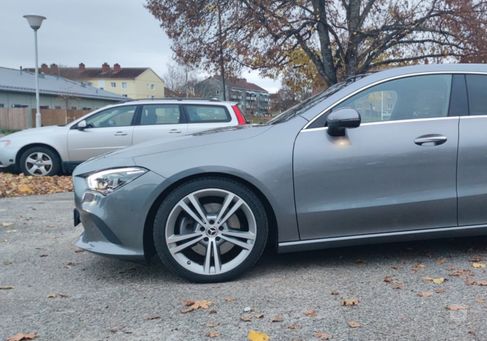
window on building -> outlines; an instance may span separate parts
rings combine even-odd
[[[4,104],[2,103],[0,103],[0,108],[4,108]]]
[[[89,107],[83,107],[82,110],[91,110],[91,108]]]
[[[62,109],[62,107],[60,106],[55,106],[55,109]]]
[[[49,109],[49,106],[47,105],[42,105],[41,104],[40,109]]]
[[[150,85],[150,89],[153,90],[155,89],[155,84],[151,83]]]
[[[122,82],[121,85],[122,88],[125,89],[127,88],[127,82]]]
[[[116,88],[116,82],[111,82],[111,86],[112,88]]]
[[[103,80],[98,80],[98,89],[99,87],[102,91],[105,87],[105,81]]]
[[[123,97],[127,98],[129,96],[126,94],[122,94],[122,98]]]
[[[14,108],[27,108],[28,106],[29,105],[21,104],[12,104],[11,107]]]
[[[71,106],[72,111],[73,110],[77,110],[77,107],[75,106]]]

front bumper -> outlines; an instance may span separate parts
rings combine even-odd
[[[161,176],[150,171],[107,196],[92,191],[87,188],[85,179],[77,176],[73,176],[76,208],[74,215],[75,226],[79,221],[83,226],[84,230],[75,244],[82,249],[98,254],[133,260],[144,260],[144,230],[146,218],[152,205],[160,193],[158,190],[164,180]]]
[[[16,151],[9,147],[2,147],[0,144],[0,168],[6,168],[14,165],[15,163]]]

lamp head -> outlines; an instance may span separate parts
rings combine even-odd
[[[40,28],[43,21],[44,19],[45,21],[46,17],[38,15],[24,15],[23,17],[27,20],[31,28],[36,31]]]

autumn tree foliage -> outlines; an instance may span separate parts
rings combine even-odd
[[[328,86],[348,77],[391,65],[447,60],[476,61],[481,51],[485,51],[485,2],[480,0],[299,0],[295,1],[273,0],[252,1],[248,0],[147,0],[146,6],[159,22],[173,42],[173,49],[177,58],[187,64],[203,66],[215,72],[222,56],[218,48],[222,47],[223,59],[227,69],[237,71],[243,67],[257,69],[267,75],[279,75],[293,65],[297,51],[301,52],[315,69],[316,76]],[[299,64],[297,69],[305,66],[307,62]]]

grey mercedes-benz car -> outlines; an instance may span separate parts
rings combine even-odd
[[[135,259],[157,255],[168,268],[188,279],[201,282],[220,281],[233,278],[255,264],[268,244],[283,252],[347,245],[416,239],[487,234],[487,65],[452,65],[426,65],[392,69],[336,85],[283,113],[265,125],[243,126],[200,133],[167,142],[155,140],[85,162],[74,171],[76,211],[74,223],[82,223],[85,229],[76,245],[99,254]]]

